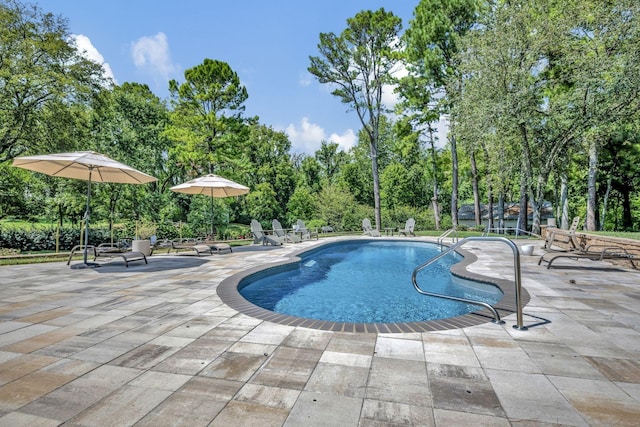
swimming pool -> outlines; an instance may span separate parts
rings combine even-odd
[[[357,240],[332,243],[299,255],[300,261],[254,273],[242,279],[238,285],[238,291],[248,301],[267,310],[286,315],[323,321],[359,323],[377,323],[420,322],[454,317],[477,311],[477,306],[417,294],[411,282],[411,273],[415,267],[439,253],[436,245],[423,242],[376,240]],[[431,291],[483,301],[493,305],[503,297],[502,291],[496,286],[457,278],[450,273],[450,267],[463,259],[460,255],[453,254],[443,258],[431,267],[419,273],[418,282]]]

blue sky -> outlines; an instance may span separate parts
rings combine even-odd
[[[261,123],[286,132],[292,142],[292,151],[313,154],[323,140],[336,142],[345,150],[356,143],[356,135],[361,126],[355,112],[351,111],[330,93],[330,88],[319,84],[307,70],[310,55],[318,55],[317,46],[320,32],[341,33],[346,27],[346,20],[362,10],[376,10],[383,7],[402,19],[404,32],[419,0],[307,0],[261,0],[233,1],[199,0],[168,1],[148,0],[116,0],[104,1],[82,0],[45,0],[38,3],[42,10],[68,18],[70,32],[76,36],[78,43],[94,59],[102,63],[118,84],[129,82],[146,83],[157,96],[168,98],[168,80],[173,79],[184,82],[184,70],[200,64],[207,58],[226,61],[239,76],[249,95],[246,105],[246,116],[259,116]],[[389,91],[389,103],[394,98]]]

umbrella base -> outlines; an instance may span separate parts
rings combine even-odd
[[[69,267],[72,269],[80,269],[95,268],[100,267],[100,264],[92,262],[86,262],[88,263],[84,263],[74,264]]]

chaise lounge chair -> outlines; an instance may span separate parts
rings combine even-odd
[[[275,246],[283,244],[283,239],[278,238],[278,236],[274,235],[269,235],[263,230],[262,225],[255,219],[251,221],[251,230],[254,237],[254,243],[261,243],[264,245],[270,244]]]
[[[202,254],[207,254],[212,255],[212,248],[205,244],[199,244],[195,241],[183,240],[177,240],[171,241],[171,249],[175,250],[176,254],[180,250],[194,251],[197,256],[199,256]]]
[[[126,267],[128,267],[129,262],[139,261],[143,261],[148,265],[148,261],[146,257],[142,252],[132,251],[127,248],[117,244],[104,243],[97,246],[89,245],[86,247],[88,251],[92,252],[94,261],[100,257],[106,257],[110,258],[119,257],[123,259]],[[85,250],[85,245],[78,245],[73,247],[69,256],[67,263],[68,266],[76,252]]]
[[[285,232],[282,227],[281,223],[276,219],[272,220],[272,225],[274,233],[278,238],[284,241],[288,241],[292,243],[297,243],[301,242],[301,238],[293,232]]]
[[[317,230],[313,231],[308,230],[303,220],[299,219],[298,219],[296,224],[297,232],[298,233],[299,233],[302,240],[309,240],[313,238],[314,236],[317,241],[319,237]]]
[[[564,252],[548,252],[542,255],[538,262],[539,266],[543,261],[547,263],[547,269],[551,268],[553,262],[558,259],[565,258],[577,260],[585,259],[594,261],[613,260],[624,260],[629,261],[634,269],[638,269],[633,261],[638,259],[632,254],[629,253],[625,248],[613,246],[593,245],[581,250],[571,250]]]
[[[410,218],[406,221],[404,229],[398,229],[398,233],[406,236],[411,235],[411,236],[415,236],[414,231],[415,226],[415,222],[414,218]]]
[[[372,228],[372,226],[369,218],[364,218],[362,221],[363,235],[368,235],[372,237],[380,237],[381,235],[380,231],[376,229]]]

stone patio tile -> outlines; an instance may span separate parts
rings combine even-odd
[[[580,412],[590,425],[625,426],[637,426],[640,419],[640,406],[638,402],[614,384],[604,381],[558,377],[550,377],[550,379],[576,409]]]
[[[93,346],[104,340],[99,338],[79,336],[75,336],[35,351],[34,354],[59,358],[70,357],[75,354]]]
[[[463,426],[486,427],[508,427],[513,425],[505,418],[485,415],[466,412],[440,409],[433,409],[436,425],[441,426]],[[530,423],[526,423],[522,426],[529,425],[535,425]],[[542,424],[534,424],[540,426]]]
[[[282,345],[290,347],[306,348],[320,350],[324,350],[329,342],[332,336],[331,332],[299,328],[297,328],[287,336]]]
[[[432,427],[436,426],[431,408],[369,399],[365,399],[363,405],[359,426],[365,427],[366,426],[411,426]],[[457,424],[460,425],[474,425],[472,424]],[[456,424],[442,424],[443,426]]]
[[[16,353],[3,351],[0,351],[0,366],[4,363],[10,360],[24,356],[20,353]]]
[[[253,384],[245,384],[240,390],[234,398],[235,401],[247,402],[290,411],[293,407],[302,391],[282,388],[265,386]]]
[[[600,372],[569,347],[559,344],[537,343],[522,342],[521,346],[535,364],[540,368],[541,372],[547,375],[558,375],[574,377],[598,379],[604,379],[604,375]]]
[[[56,427],[60,425],[60,421],[38,416],[16,412],[12,412],[0,417],[0,425],[4,426],[19,427]]]
[[[31,323],[17,321],[11,320],[8,320],[0,322],[0,334],[4,334],[12,331],[21,329],[31,325]],[[2,319],[1,315],[0,319]]]
[[[64,327],[27,339],[5,347],[3,350],[20,353],[30,353],[73,337],[82,332],[82,330],[71,327]]]
[[[149,344],[144,344],[126,353],[112,361],[109,363],[114,365],[142,369],[148,369],[152,368],[173,354],[180,350],[178,347],[173,347]]]
[[[24,376],[0,387],[0,409],[8,411],[17,409],[41,397],[46,394],[71,381],[76,378],[74,376],[58,374],[49,372],[37,371]]]
[[[227,318],[210,316],[197,316],[169,331],[164,335],[187,338],[198,338],[202,336],[219,324],[223,322]]]
[[[229,347],[228,351],[236,353],[244,353],[257,355],[268,356],[274,352],[279,346],[273,345],[261,344],[245,342],[240,341],[233,344]]]
[[[171,395],[170,391],[125,385],[107,397],[103,399],[70,420],[70,424],[74,424],[90,426],[98,425],[103,426],[132,426],[165,399]]]
[[[480,368],[428,363],[428,375],[434,408],[456,411],[462,408],[466,412],[488,415],[499,417],[505,417],[504,412],[496,395],[488,379]]]
[[[286,347],[279,347],[257,373],[251,378],[250,382],[256,384],[302,390],[307,382],[319,360],[321,355],[321,351],[308,349],[302,349]]]
[[[197,376],[190,379],[179,391],[181,393],[187,393],[204,396],[210,399],[223,402],[228,402],[235,396],[244,384],[241,382],[222,379],[202,377]]]
[[[337,396],[329,394],[308,392],[306,391],[301,394],[286,420],[284,427],[292,427],[303,426],[307,427],[348,426],[357,426],[363,403],[363,399],[344,396]]]
[[[175,337],[166,335],[162,335],[155,338],[148,342],[148,344],[161,346],[174,347],[181,348],[186,346],[195,340],[191,338]]]
[[[155,408],[136,424],[136,427],[156,427],[166,425],[170,425],[173,427],[206,427],[227,404],[226,402],[214,400],[205,395],[195,395],[190,393],[176,392],[163,401],[160,405]]]
[[[532,373],[541,373],[540,369],[520,347],[505,348],[501,347],[497,348],[494,347],[474,345],[474,350],[481,365],[485,369],[498,369],[502,370]]]
[[[580,415],[546,377],[540,374],[522,372],[491,370],[486,368],[485,372],[489,377],[492,386],[508,418],[514,420],[527,421],[531,423],[542,423],[577,426],[586,425],[585,421]]]
[[[401,339],[384,336],[379,336],[376,343],[375,352],[377,357],[394,358],[406,360],[423,361],[425,360],[422,340],[418,336],[418,340]]]
[[[168,391],[176,391],[193,378],[187,375],[174,374],[152,371],[147,371],[130,382],[130,385],[138,387],[155,388]]]
[[[368,356],[373,356],[375,348],[377,336],[374,334],[360,334],[338,333],[334,333],[326,349],[328,351],[365,355]]]
[[[428,334],[423,334],[422,340],[423,344],[424,357],[427,362],[446,364],[451,364],[475,367],[481,366],[472,347],[467,337],[462,334],[430,333]]]
[[[58,361],[58,358],[36,355],[22,355],[22,356],[8,360],[0,364],[0,385],[6,384],[14,380]]]
[[[223,353],[231,344],[229,341],[219,341],[207,339],[198,339],[185,347],[174,353],[152,368],[159,371],[189,375],[194,375],[200,372],[209,364]]]
[[[637,401],[640,402],[640,384],[633,384],[621,382],[616,382],[615,384],[621,389],[624,391],[631,397]]]
[[[373,357],[369,356],[336,352],[328,351],[324,351],[320,359],[320,362],[328,364],[349,366],[358,367],[362,367],[369,368],[371,364]]]
[[[49,310],[44,311],[28,316],[18,319],[18,320],[22,322],[35,323],[45,323],[50,320],[66,315],[72,312],[74,308],[68,307],[56,307]]]
[[[287,418],[289,412],[283,409],[247,402],[233,401],[228,404],[223,409],[209,425],[211,427],[226,427],[233,426],[254,427],[277,426],[282,426]]]
[[[234,342],[242,338],[253,329],[257,325],[245,325],[230,323],[227,321],[216,326],[201,337],[204,338],[222,340],[226,340]]]
[[[615,381],[640,384],[640,363],[638,360],[617,358],[591,357],[584,358],[594,367],[610,380]]]
[[[263,322],[239,340],[242,342],[248,342],[275,345],[280,345],[284,340],[295,328],[290,326],[274,324],[267,322]]]
[[[227,351],[211,363],[198,374],[202,376],[221,378],[238,381],[248,381],[254,374],[267,360],[267,356],[255,354],[238,353]]]
[[[57,327],[43,324],[33,324],[20,329],[16,329],[6,333],[0,335],[0,348],[5,349],[3,348],[8,346],[27,339],[53,331],[57,329]]]
[[[367,386],[366,397],[371,399],[399,403],[418,406],[432,407],[432,399],[427,376],[426,368],[426,364],[422,362],[394,359],[374,357],[370,370],[369,378]]]
[[[365,394],[369,371],[367,368],[319,363],[315,369],[304,389],[306,391],[361,398],[365,398]]]
[[[65,375],[69,375],[75,377],[79,377],[95,369],[100,366],[100,364],[85,361],[70,359],[62,359],[41,369],[41,371]]]
[[[134,344],[116,341],[107,340],[76,353],[71,356],[76,359],[100,363],[107,363],[130,351],[132,349],[138,346],[138,344]]]

